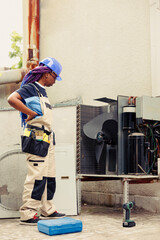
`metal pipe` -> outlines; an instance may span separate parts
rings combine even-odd
[[[29,44],[28,51],[27,67],[28,69],[32,69],[39,64],[39,41],[40,23],[40,7],[39,0],[29,0],[29,7],[28,24],[28,46]]]
[[[0,85],[11,83],[17,83],[21,82],[23,78],[27,72],[27,70],[25,69],[13,69],[15,70],[0,71]]]

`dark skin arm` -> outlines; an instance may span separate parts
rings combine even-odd
[[[8,102],[12,107],[21,112],[23,112],[23,113],[28,115],[28,119],[27,117],[26,122],[27,122],[32,119],[36,116],[38,115],[38,114],[27,107],[25,106],[21,100],[22,100],[22,98],[17,92],[13,92],[8,98]]]

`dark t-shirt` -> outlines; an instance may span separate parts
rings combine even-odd
[[[16,91],[17,92],[18,92],[25,102],[25,99],[36,96],[38,96],[38,93],[36,89],[33,85],[34,85],[38,88],[40,92],[44,97],[48,97],[46,92],[45,88],[42,87],[35,82],[35,83],[32,83],[26,84]]]

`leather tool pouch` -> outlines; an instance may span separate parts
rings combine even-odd
[[[21,136],[21,140],[22,152],[28,153],[42,157],[45,157],[48,153],[48,149],[50,144],[49,140],[46,139],[47,137],[46,133],[43,133],[41,137],[37,136],[37,134],[36,130],[26,129],[25,130],[24,135]]]

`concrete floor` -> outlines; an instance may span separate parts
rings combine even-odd
[[[84,240],[122,240],[143,240],[141,239],[149,240],[153,239],[158,240],[160,239],[160,215],[155,214],[141,210],[132,210],[131,215],[131,219],[136,222],[136,226],[131,228],[122,228],[123,217],[123,213],[121,209],[117,209],[99,206],[86,206],[88,205],[82,207],[82,211],[81,215],[77,216],[73,216],[73,218],[82,220],[83,224],[83,232],[61,235],[53,236],[49,236],[38,231],[37,226],[19,225],[19,219],[0,219],[0,240],[6,239],[9,240],[14,239],[19,240],[23,240],[27,239],[32,240],[45,240],[49,239],[60,240],[67,240],[71,239]]]

